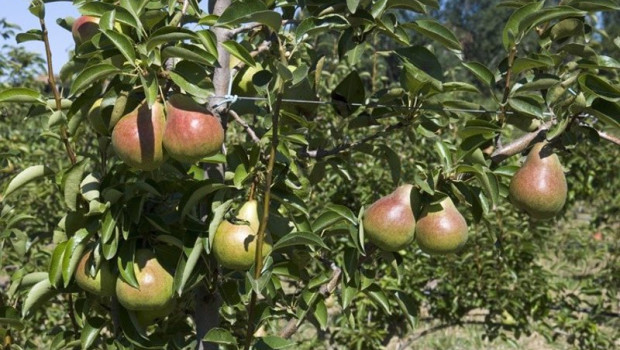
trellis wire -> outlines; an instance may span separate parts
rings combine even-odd
[[[479,114],[499,114],[504,113],[508,115],[512,115],[516,113],[510,111],[503,112],[499,111],[491,111],[479,109],[453,108],[414,107],[398,105],[371,104],[359,103],[349,103],[338,101],[305,100],[299,99],[293,99],[283,98],[282,102],[302,104],[329,105],[346,105],[356,107],[379,108],[398,108],[407,110],[436,111]],[[256,97],[232,95],[225,95],[223,96],[209,96],[209,99],[220,99],[223,100],[214,105],[214,108],[226,103],[234,103],[239,100],[258,101],[267,101],[267,97]],[[543,115],[548,116],[552,116],[553,114],[549,112],[543,112]]]

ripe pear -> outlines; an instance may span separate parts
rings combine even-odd
[[[509,197],[511,201],[516,207],[525,211],[532,217],[536,219],[549,219],[555,216],[564,206],[567,196],[567,182],[560,162],[556,154],[552,153],[549,147],[545,147],[545,143],[541,142],[534,145],[528,155],[522,167],[514,174],[509,187]]]
[[[398,187],[390,194],[378,200],[365,210],[363,217],[364,234],[370,241],[384,251],[394,252],[403,249],[413,241],[415,231],[416,223],[412,209],[410,197],[413,186],[406,184]]]
[[[225,220],[221,222],[216,231],[213,241],[213,253],[217,261],[224,267],[234,270],[248,270],[254,262],[256,251],[256,243],[257,239],[256,235],[259,229],[258,204],[256,200],[250,200],[243,204],[237,215],[237,219],[249,222],[240,224],[231,223]],[[268,255],[271,251],[272,247],[270,237],[266,236],[263,243],[262,252],[263,257]]]
[[[163,137],[163,143],[166,150],[171,157],[177,160],[184,162],[193,163],[207,156],[217,153],[221,148],[224,141],[224,130],[219,120],[188,96],[179,94],[175,94],[168,99],[166,107],[167,109],[167,120]]]
[[[99,268],[93,278],[90,268],[94,266],[91,258],[92,254],[92,250],[87,250],[78,263],[75,273],[75,281],[79,287],[86,291],[99,296],[113,296],[115,293],[116,281],[116,277],[112,270],[111,266],[106,260],[102,261]]]
[[[156,102],[150,110],[146,103],[144,103],[134,110],[120,119],[114,127],[112,134],[112,145],[115,152],[125,163],[134,168],[142,170],[153,170],[159,167],[163,163],[164,159],[162,145],[162,141],[165,125],[165,121],[162,103]]]
[[[91,39],[96,34],[99,32],[99,18],[91,16],[81,16],[75,20],[72,26],[72,35],[76,44],[79,45]]]
[[[439,203],[426,207],[423,211],[417,223],[415,236],[419,247],[425,252],[429,254],[446,254],[456,252],[466,243],[468,236],[468,229],[467,222],[455,206],[451,199],[447,197]]]
[[[156,311],[168,308],[171,303],[174,303],[173,275],[164,268],[159,262],[153,252],[147,249],[141,249],[136,251],[133,265],[136,279],[140,288],[135,288],[121,279],[117,278],[116,289],[116,293],[119,303],[128,310],[149,311]]]

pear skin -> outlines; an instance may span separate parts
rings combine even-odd
[[[467,222],[455,206],[451,199],[447,197],[438,204],[432,205],[425,208],[417,222],[415,235],[417,243],[421,250],[429,254],[447,254],[456,252],[466,243],[468,236],[468,229]]]
[[[110,264],[106,261],[102,261],[98,271],[97,269],[95,276],[92,276],[90,272],[92,250],[88,250],[82,257],[78,263],[75,273],[75,280],[79,287],[88,292],[100,296],[113,296],[115,293],[116,277],[111,268]]]
[[[119,158],[132,168],[149,171],[156,169],[163,163],[164,159],[162,141],[165,124],[165,120],[162,103],[156,102],[150,110],[145,102],[134,110],[120,119],[114,127],[112,134],[112,145],[115,152]]]
[[[81,16],[75,20],[72,26],[72,35],[77,45],[79,45],[91,39],[93,36],[99,32],[99,18],[91,16]]]
[[[413,241],[415,232],[416,222],[413,213],[410,197],[413,185],[402,185],[392,193],[378,200],[365,210],[363,217],[364,234],[370,241],[384,251],[394,252],[403,249]]]
[[[169,98],[166,105],[167,115],[167,120],[163,138],[164,147],[171,157],[182,162],[193,163],[205,157],[219,152],[224,141],[224,130],[219,120],[204,108],[195,102],[188,96],[176,94]]]
[[[528,155],[522,167],[514,174],[509,187],[509,197],[512,203],[518,208],[527,212],[531,217],[542,220],[551,218],[557,215],[564,205],[567,197],[567,182],[560,162],[556,154],[552,153],[550,148],[541,142],[534,145]]]
[[[135,288],[124,281],[119,277],[116,284],[116,293],[119,303],[127,309],[141,311],[154,311],[168,308],[170,303],[174,303],[173,275],[164,268],[158,261],[155,255],[152,251],[145,249],[136,250],[134,261],[134,271],[138,282],[139,288]]]
[[[260,225],[256,200],[250,200],[243,204],[238,213],[237,218],[248,222],[248,224],[239,224],[231,223],[225,220],[221,222],[216,231],[213,241],[213,247],[212,251],[217,261],[224,267],[234,270],[248,270],[254,262],[256,250],[257,233]],[[268,234],[263,242],[262,253],[263,257],[268,255],[271,251],[272,247],[271,241]]]

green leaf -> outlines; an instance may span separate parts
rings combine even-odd
[[[338,113],[346,117],[355,111],[361,106],[354,106],[351,104],[362,104],[365,99],[365,94],[364,85],[357,71],[353,71],[344,78],[332,92],[331,95],[332,101]]]
[[[0,102],[6,102],[29,103],[33,103],[46,104],[43,100],[43,96],[38,92],[32,89],[16,87],[17,88],[11,88],[0,91]]]
[[[596,96],[611,102],[620,102],[620,89],[618,85],[613,85],[601,77],[590,74],[584,74],[578,78],[579,86],[585,91]]]
[[[578,9],[591,12],[598,11],[605,11],[620,10],[620,6],[616,0],[571,0],[567,5],[571,6]]]
[[[37,29],[33,29],[26,32],[20,33],[15,36],[16,41],[18,44],[30,41],[43,41],[43,38],[41,30]]]
[[[139,288],[139,285],[136,279],[134,268],[134,254],[135,250],[136,242],[135,240],[130,240],[121,245],[118,254],[117,259],[117,263],[119,272],[121,279],[127,283],[131,286],[135,288]]]
[[[135,66],[136,55],[134,47],[135,47],[135,43],[129,37],[125,35],[112,30],[102,30],[103,34],[111,40],[116,47],[127,60],[131,65]]]
[[[10,306],[0,306],[0,325],[6,325],[10,327],[19,331],[23,329],[24,327],[23,321],[20,318],[18,311],[14,308]]]
[[[275,336],[265,336],[260,338],[254,347],[258,350],[271,349],[275,350],[289,348],[294,346],[297,344],[293,341],[289,340],[279,337]]]
[[[256,1],[250,1],[248,2],[235,2],[231,4],[217,20],[216,25],[234,25],[242,23],[257,22],[266,25],[276,32],[280,30],[282,19],[281,15],[277,12],[269,10],[262,2]]]
[[[388,0],[387,3],[387,7],[388,9],[393,8],[398,8],[402,9],[411,10],[420,13],[426,13],[426,10],[424,6],[420,1],[414,0]]]
[[[212,328],[203,338],[202,340],[208,342],[219,344],[228,345],[236,345],[237,343],[235,338],[228,330],[221,328]]]
[[[403,26],[414,30],[445,46],[447,48],[452,50],[461,51],[462,48],[458,39],[452,31],[434,19],[419,19],[414,22]]]
[[[345,219],[339,214],[332,211],[326,211],[319,216],[312,224],[313,231],[319,234],[324,230],[340,221]]]
[[[181,281],[177,287],[177,292],[180,297],[183,290],[203,251],[203,239],[197,239],[188,257],[182,273]]]
[[[417,45],[411,47],[396,49],[395,51],[399,57],[412,65],[425,75],[440,82],[444,80],[443,70],[437,56],[429,50],[423,46]]]
[[[140,30],[142,29],[142,27],[139,20],[138,20],[126,9],[120,6],[115,6],[107,3],[99,2],[89,2],[79,8],[82,15],[88,15],[96,17],[101,17],[104,13],[109,12],[114,10],[116,12],[115,16],[115,20],[121,23]]]
[[[519,57],[515,59],[512,70],[514,74],[518,74],[524,71],[536,68],[549,67],[553,66],[554,64],[553,60],[549,56],[547,60],[542,59],[522,58]]]
[[[194,209],[198,202],[211,193],[216,191],[227,187],[226,185],[209,180],[205,180],[194,185],[185,192],[185,194],[180,202],[179,206],[181,209],[181,218],[183,218],[190,213],[190,211]]]
[[[253,67],[256,66],[256,62],[247,50],[247,49],[237,42],[233,40],[227,40],[221,44],[234,56],[248,65]]]
[[[356,216],[348,207],[331,203],[330,203],[326,205],[325,209],[334,212],[338,214],[347,220],[352,224],[355,225],[357,224],[357,220]]]
[[[158,80],[156,74],[153,72],[148,72],[146,76],[140,74],[140,79],[142,86],[149,108],[153,108],[152,107],[157,99],[159,93],[158,84]]]
[[[330,30],[342,30],[349,27],[350,24],[345,17],[335,14],[331,14],[319,18],[313,17],[309,17],[302,20],[295,32],[296,42],[299,43],[304,39],[307,33],[308,37],[316,35],[316,34]]]
[[[514,110],[529,116],[534,117],[541,119],[543,118],[543,112],[542,107],[540,103],[534,99],[526,96],[514,96],[508,99],[508,105]]]
[[[87,230],[82,228],[76,232],[76,234],[70,238],[66,245],[62,263],[62,275],[65,289],[69,285],[71,281],[78,263],[82,255],[86,245],[91,235]]]
[[[387,297],[381,288],[376,284],[374,283],[364,290],[364,293],[369,296],[372,300],[380,306],[386,314],[391,315],[390,305]]]
[[[164,44],[170,44],[186,40],[190,40],[197,41],[199,37],[193,31],[183,28],[166,26],[158,29],[150,35],[148,40],[146,43],[146,49],[149,53],[159,45]]]
[[[523,6],[514,12],[509,18],[503,30],[502,37],[502,41],[505,49],[510,50],[513,46],[519,42],[524,35],[524,33],[520,31],[520,25],[523,20],[529,15],[538,11],[544,6],[544,1],[539,1],[537,2],[533,2]]]
[[[529,14],[519,23],[519,32],[527,33],[531,29],[543,23],[559,19],[562,19],[570,17],[584,17],[587,13],[568,6],[555,6],[542,9]]]
[[[67,206],[71,211],[75,211],[77,208],[78,197],[80,193],[80,185],[84,171],[85,161],[80,161],[67,170],[63,176],[62,181],[62,185],[64,196],[64,201]]]
[[[493,74],[487,67],[482,64],[478,62],[473,61],[468,63],[462,63],[468,70],[472,72],[477,79],[488,87],[494,86],[495,82],[495,78]]]
[[[590,108],[586,108],[588,112],[599,118],[606,124],[619,130],[620,130],[620,103],[616,103],[605,100],[600,98],[596,98],[592,103]]]
[[[55,173],[49,168],[43,165],[34,165],[36,166],[31,166],[23,170],[10,181],[4,193],[4,198],[25,185],[33,181],[43,177],[49,176]]]
[[[209,246],[205,248],[207,249],[207,253],[209,253],[211,249],[215,233],[219,225],[224,219],[226,213],[229,209],[232,204],[233,200],[230,199],[223,203],[213,210],[211,217],[211,221],[209,225],[209,241],[208,239]]]
[[[176,57],[199,63],[204,65],[211,66],[217,61],[216,57],[194,45],[187,44],[180,46],[171,46],[165,47],[162,51],[162,61],[172,57]]]
[[[310,232],[293,232],[284,236],[277,241],[273,246],[273,251],[286,247],[298,245],[316,245],[327,249],[327,247],[321,238],[315,234]]]
[[[50,260],[49,271],[48,277],[51,285],[57,288],[61,286],[62,276],[62,264],[65,251],[68,241],[60,243],[55,247]]]
[[[324,299],[320,298],[316,303],[314,307],[314,312],[313,314],[315,318],[319,324],[321,330],[325,330],[327,326],[328,314]]]
[[[105,78],[113,74],[116,74],[120,72],[116,67],[110,64],[106,63],[101,63],[95,65],[89,66],[77,75],[72,85],[70,94],[74,95],[79,92],[93,83]]]
[[[54,289],[47,278],[42,280],[33,286],[28,293],[23,304],[22,309],[22,317],[26,317],[30,315],[32,311],[34,311],[60,292]]]
[[[356,11],[359,5],[360,0],[348,0],[346,1],[347,7],[348,9],[351,14],[354,14]]]
[[[82,349],[87,349],[91,347],[98,338],[100,333],[106,322],[104,318],[98,317],[86,317],[85,321],[84,326],[81,330],[80,343]]]

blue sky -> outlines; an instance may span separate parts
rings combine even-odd
[[[70,32],[56,24],[56,18],[73,17],[79,17],[79,12],[70,1],[59,1],[46,4],[46,15],[45,19],[48,27],[50,42],[52,49],[52,58],[55,73],[58,73],[63,64],[68,60],[68,51],[74,48],[74,42]],[[22,31],[26,31],[32,29],[40,29],[38,19],[31,14],[27,9],[31,1],[19,0],[2,0],[0,14],[0,18],[5,18],[8,22],[19,25]],[[36,52],[44,55],[44,46],[42,42],[38,41],[33,41],[20,44],[25,47],[28,51]],[[0,45],[8,42],[0,37]],[[14,38],[12,38],[10,44],[15,44]]]

